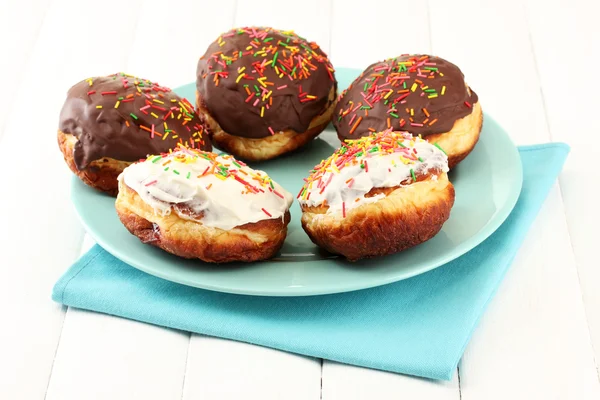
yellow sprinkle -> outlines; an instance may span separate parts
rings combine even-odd
[[[171,99],[171,102],[175,103],[176,101],[177,103],[177,99]]]
[[[433,95],[429,95],[428,98],[435,98],[439,96],[436,94],[431,94]]]
[[[443,77],[444,75],[444,74],[440,72],[440,76]]]
[[[170,132],[168,131],[166,132],[165,133],[162,138],[162,140],[165,140],[169,134]]]
[[[317,97],[313,95],[307,95],[306,98],[313,99],[314,99]]]
[[[97,105],[96,107],[97,109],[101,109],[102,107],[102,105]]]
[[[180,113],[177,118],[178,120],[181,119],[182,115],[181,113]]]
[[[114,107],[115,109],[119,107],[120,103],[120,101],[117,101]]]
[[[412,107],[410,110],[410,115],[413,116],[414,116],[414,110]]]
[[[159,118],[160,117],[153,112],[151,112],[151,115],[155,117],[155,118]]]
[[[283,78],[284,74],[282,72],[279,76],[279,78]]]
[[[168,127],[166,122],[163,123],[164,125],[165,130],[168,130]]]
[[[238,73],[241,73],[247,68],[244,66],[240,68],[238,68]]]
[[[264,115],[264,105],[263,107],[262,105],[261,110],[260,116],[263,117]]]
[[[390,90],[384,97],[384,99],[388,99],[391,95],[393,92],[393,90]]]
[[[263,82],[266,77],[262,77],[264,78],[260,78],[256,80],[264,87],[268,86]]]
[[[188,112],[187,108],[185,106],[182,102],[177,103],[179,104],[182,109],[186,112]]]
[[[240,83],[238,82],[246,75],[244,74],[240,74],[236,80],[236,83]]]
[[[443,86],[441,91],[441,95],[444,95],[445,94],[446,86]]]
[[[279,76],[280,73],[277,66],[275,66],[275,69],[274,67],[276,74],[278,74]]]
[[[91,78],[87,80],[90,87],[91,85],[92,87],[93,81]]]
[[[415,92],[418,86],[417,83],[413,83],[412,88],[411,86],[411,91],[414,92]]]

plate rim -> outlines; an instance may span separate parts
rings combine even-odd
[[[452,252],[439,256],[435,261],[407,271],[400,271],[366,282],[359,280],[346,283],[342,286],[331,283],[317,287],[297,286],[283,286],[267,291],[250,287],[225,286],[207,282],[200,282],[179,276],[174,276],[166,270],[145,266],[134,257],[130,257],[125,249],[120,250],[107,241],[99,237],[80,211],[76,199],[77,185],[84,185],[76,175],[71,175],[70,198],[76,212],[77,217],[86,231],[104,250],[125,263],[145,273],[173,282],[192,287],[219,292],[243,295],[275,297],[295,297],[332,294],[356,291],[385,285],[414,277],[440,267],[462,256],[479,245],[488,238],[503,224],[514,209],[521,194],[523,181],[523,173],[521,160],[518,148],[502,125],[487,113],[484,112],[484,124],[488,120],[495,124],[502,135],[502,140],[506,141],[512,151],[510,157],[514,159],[514,176],[511,185],[519,187],[511,191],[502,208],[498,210],[479,231],[455,247]],[[360,73],[360,70],[348,68],[336,68],[337,72],[343,70],[349,73]],[[177,91],[194,83],[189,83],[172,89]],[[321,263],[328,260],[304,261]]]

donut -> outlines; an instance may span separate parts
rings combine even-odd
[[[209,46],[197,64],[196,101],[198,113],[204,115],[211,130],[215,146],[239,158],[249,161],[259,161],[271,159],[301,147],[321,133],[330,122],[337,94],[337,82],[334,75],[334,69],[326,55],[315,42],[309,42],[290,31],[282,31],[271,28],[246,27],[231,30],[223,34]]]
[[[289,208],[293,200],[293,196],[272,180],[265,172],[253,169],[229,155],[221,155],[180,146],[174,151],[167,154],[149,156],[146,160],[127,166],[118,178],[119,189],[115,205],[120,220],[128,230],[142,241],[184,258],[196,258],[206,262],[221,263],[237,261],[248,262],[272,258],[284,243],[290,218]]]
[[[429,142],[436,143],[447,153],[449,160],[449,168],[452,169],[470,153],[478,141],[483,121],[482,110],[476,93],[466,84],[463,73],[457,66],[448,61],[438,57],[426,55],[404,55],[372,64],[344,91],[340,94],[334,114],[333,124],[341,141],[357,138],[387,129],[407,131],[415,135],[420,135]]]
[[[307,179],[298,196],[302,212],[302,226],[312,241],[317,245],[332,253],[342,255],[351,261],[395,253],[417,245],[430,239],[438,233],[449,216],[455,197],[454,187],[448,179],[448,157],[440,149],[424,140],[407,133],[388,130],[380,133],[373,133],[355,140],[348,140],[331,156],[315,167]]]
[[[187,100],[180,97],[169,89],[154,82],[121,73],[107,76],[88,78],[76,84],[70,88],[60,114],[58,133],[58,144],[68,166],[84,183],[101,191],[116,195],[118,190],[117,177],[128,165],[149,155],[165,152],[181,143],[185,143],[194,148],[210,151],[212,147],[203,121],[195,112],[194,108]]]

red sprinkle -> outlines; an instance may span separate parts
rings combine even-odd
[[[145,187],[153,185],[157,183],[157,180],[155,180],[150,182],[144,185],[147,186]]]
[[[470,103],[466,101],[464,103],[467,107],[471,108],[472,107]]]
[[[262,210],[267,216],[272,217],[272,215],[267,211],[263,208],[262,209]]]

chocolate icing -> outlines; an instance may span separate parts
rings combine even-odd
[[[280,131],[291,129],[298,133],[307,131],[312,119],[322,113],[330,104],[328,97],[332,89],[338,90],[333,68],[325,54],[316,43],[307,41],[290,31],[285,32],[269,28],[241,28],[232,30],[222,35],[210,45],[205,54],[200,58],[197,68],[197,89],[203,104],[225,132],[233,135],[251,138],[263,138]]]
[[[104,77],[89,78],[78,83],[69,90],[60,115],[59,130],[76,136],[78,140],[74,148],[74,161],[79,170],[85,169],[92,161],[107,157],[122,161],[136,161],[150,154],[159,154],[176,147],[178,143],[186,143],[188,146],[210,151],[212,147],[203,122],[195,112],[193,106],[170,90],[150,81],[119,73]]]
[[[405,130],[416,135],[420,134],[424,136],[451,131],[456,120],[471,114],[473,105],[478,101],[478,97],[474,91],[466,87],[463,74],[457,66],[441,58],[423,55],[404,55],[370,65],[339,97],[334,113],[333,122],[341,140],[358,138],[369,134],[370,131],[381,131],[391,127],[395,130]]]

